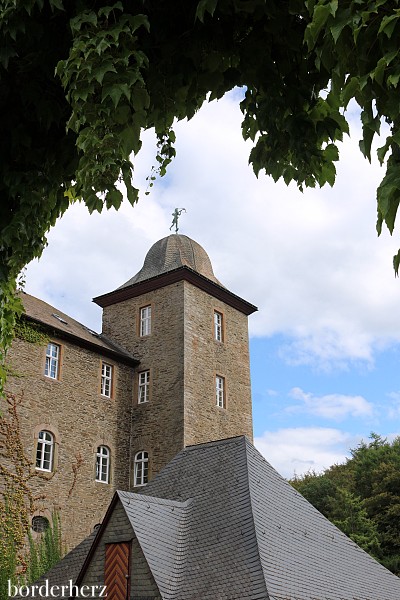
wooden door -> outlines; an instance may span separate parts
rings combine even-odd
[[[131,542],[114,543],[106,544],[105,555],[105,577],[104,582],[106,586],[107,600],[127,600],[129,597],[129,578],[130,552]]]

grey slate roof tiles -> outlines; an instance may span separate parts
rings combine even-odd
[[[362,550],[327,520],[276,472],[244,436],[185,448],[139,494],[117,492],[159,589],[163,600],[400,600],[400,579],[388,571]]]
[[[180,452],[144,490],[142,494],[182,500],[192,499],[185,576],[181,583],[178,596],[181,600],[216,599],[333,600],[400,600],[400,580],[379,564],[327,520],[276,472],[244,436],[187,448]]]
[[[162,597],[169,600],[177,597],[175,593],[184,572],[185,552],[187,544],[186,535],[189,517],[191,500],[184,502],[179,502],[124,492],[117,492],[147,561],[149,565]]]

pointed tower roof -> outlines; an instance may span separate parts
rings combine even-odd
[[[231,292],[221,284],[214,274],[210,258],[202,246],[188,236],[177,234],[172,234],[156,242],[148,251],[142,268],[130,279],[115,290],[97,297],[92,300],[102,308],[129,299],[182,280],[187,281],[244,313],[249,315],[256,311],[257,307]]]
[[[168,600],[214,600],[220,598],[245,600],[400,600],[400,579],[387,570],[335,527],[276,472],[244,436],[185,448],[139,494],[117,492],[79,577],[80,581],[105,528],[116,501],[121,502],[129,519],[163,599]]]

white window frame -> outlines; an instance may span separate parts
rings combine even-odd
[[[149,401],[150,389],[150,370],[146,370],[138,373],[138,404],[142,404]]]
[[[220,312],[215,310],[214,313],[214,339],[219,342],[223,342],[223,314]]]
[[[225,408],[225,378],[219,375],[216,375],[215,380],[216,402],[217,407],[221,408]]]
[[[45,371],[44,373],[46,377],[56,380],[59,378],[60,351],[60,346],[52,342],[49,342],[46,349],[46,354]]]
[[[101,383],[101,395],[105,397],[112,398],[113,380],[113,365],[108,363],[102,362]]]
[[[52,472],[53,468],[54,444],[54,437],[52,433],[46,430],[41,430],[43,431],[39,431],[38,436],[36,448],[36,470],[48,472]]]
[[[140,310],[140,337],[144,337],[150,335],[151,333],[151,305],[143,306]]]
[[[107,446],[101,445],[97,447],[96,458],[96,481],[102,483],[108,484],[110,481],[110,450]]]
[[[135,455],[134,464],[134,487],[138,487],[146,485],[148,481],[149,457],[147,451],[140,451]]]

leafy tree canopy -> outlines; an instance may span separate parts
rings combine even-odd
[[[391,443],[375,434],[371,434],[371,441],[367,443],[363,442],[355,449],[351,450],[351,457],[345,464],[332,466],[321,474],[309,473],[300,478],[295,479],[290,483],[331,521],[365,550],[371,554],[396,574],[400,576],[400,438],[397,438]]]
[[[242,135],[254,143],[249,158],[256,174],[263,170],[276,180],[295,181],[298,187],[333,184],[338,153],[337,143],[349,129],[344,112],[352,97],[360,104],[363,134],[359,149],[370,160],[371,143],[383,120],[390,125],[390,133],[378,153],[379,161],[387,160],[387,172],[378,190],[378,234],[384,222],[392,233],[400,197],[400,143],[398,89],[400,74],[400,10],[398,0],[247,0],[187,0],[183,2],[123,0],[110,5],[110,0],[2,0],[0,7],[0,230],[1,345],[4,351],[10,339],[15,306],[10,304],[16,276],[24,265],[43,251],[46,232],[73,201],[82,200],[91,211],[120,206],[123,197],[119,184],[124,183],[129,202],[136,203],[138,193],[133,184],[133,157],[141,150],[140,132],[154,127],[158,138],[157,171],[161,176],[174,155],[173,121],[192,117],[204,101],[219,98],[237,85],[244,89]],[[393,258],[396,273],[400,264],[400,252]]]

